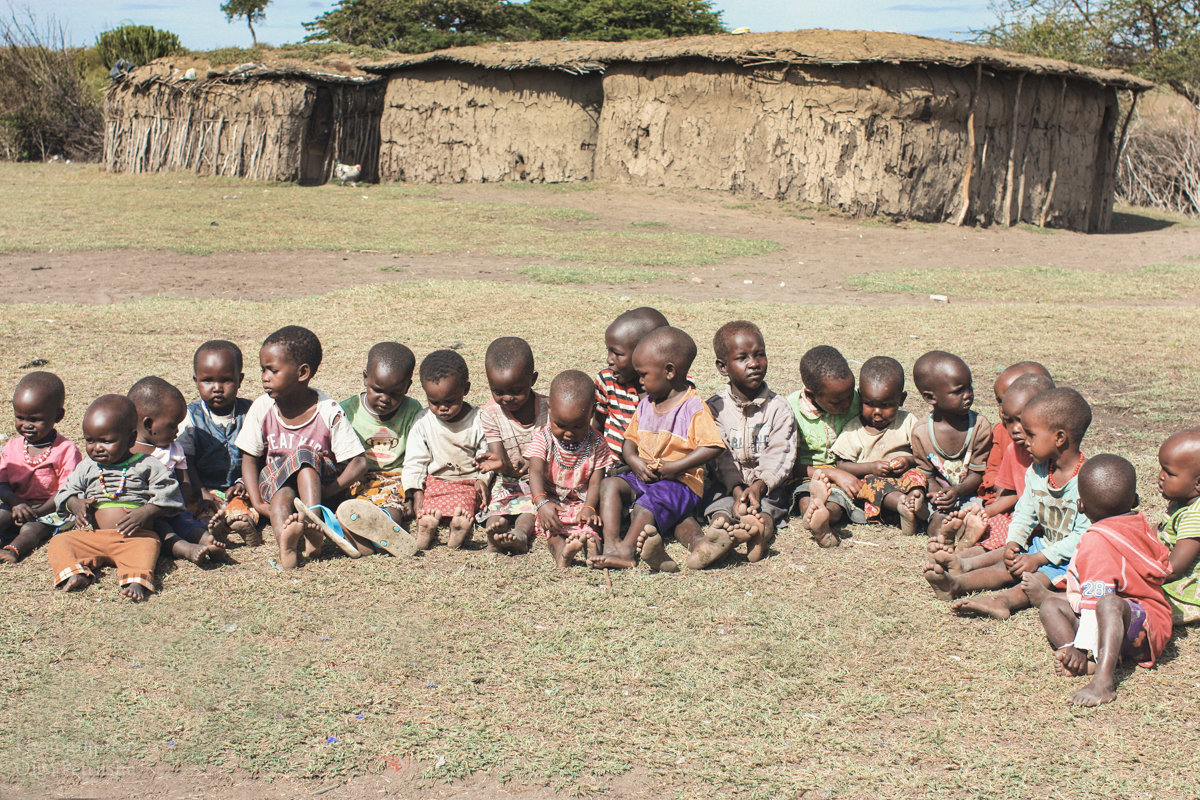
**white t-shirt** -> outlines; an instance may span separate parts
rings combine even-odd
[[[274,399],[264,394],[252,403],[235,444],[241,450],[250,456],[285,457],[303,445],[331,458],[338,463],[343,463],[364,453],[363,445],[338,403],[319,390],[315,390],[318,397],[316,407],[312,416],[299,425],[286,425],[280,416]]]

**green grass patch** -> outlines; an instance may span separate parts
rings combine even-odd
[[[0,199],[7,211],[0,219],[0,246],[8,251],[148,248],[195,254],[223,251],[318,250],[375,250],[402,253],[480,252],[590,263],[688,267],[713,263],[732,256],[757,254],[779,249],[775,242],[663,231],[653,234],[595,228],[595,215],[579,208],[541,208],[517,202],[456,202],[440,198],[436,187],[393,184],[310,187],[173,173],[113,176],[92,165],[0,164]]]
[[[142,607],[119,602],[111,571],[81,595],[52,594],[44,553],[4,570],[6,613],[0,616],[0,659],[8,678],[0,689],[0,753],[9,779],[31,784],[80,772],[114,776],[152,764],[210,775],[304,776],[327,781],[387,770],[386,759],[414,758],[415,790],[445,795],[463,775],[579,794],[605,794],[614,775],[643,774],[648,797],[1187,797],[1196,779],[1178,757],[1200,747],[1195,726],[1175,725],[1170,747],[1155,747],[1165,723],[1194,715],[1200,654],[1186,630],[1156,670],[1128,673],[1116,704],[1096,711],[1071,710],[1063,700],[1080,682],[1057,678],[1036,614],[1025,612],[1004,623],[954,618],[919,577],[925,543],[872,526],[849,529],[858,545],[820,552],[795,526],[782,534],[770,559],[699,573],[652,575],[636,570],[605,576],[582,568],[559,573],[540,543],[528,557],[505,558],[439,548],[412,560],[327,558],[286,576],[271,567],[272,548],[233,550],[235,563],[209,571],[163,564],[161,594]],[[530,287],[478,282],[421,282],[349,289],[324,296],[265,303],[153,299],[103,306],[48,304],[8,307],[0,320],[0,386],[12,388],[26,361],[39,356],[67,381],[68,409],[60,430],[76,439],[87,402],[148,374],[162,375],[191,396],[191,355],[198,342],[220,335],[239,343],[247,355],[246,397],[259,394],[254,358],[263,336],[283,324],[302,323],[319,333],[326,355],[314,384],[338,399],[360,390],[365,351],[377,340],[400,339],[422,355],[456,343],[474,374],[472,401],[489,398],[481,364],[488,342],[501,335],[524,335],[535,348],[542,392],[563,368],[597,369],[604,364],[604,328],[630,302],[568,286]],[[1194,308],[1148,307],[1126,317],[1117,337],[1108,317],[1073,305],[996,303],[981,337],[977,317],[947,306],[905,308],[903,324],[867,325],[861,307],[680,300],[642,295],[702,345],[692,372],[704,397],[721,387],[707,343],[722,322],[745,317],[762,325],[771,358],[770,385],[781,393],[799,388],[799,356],[813,344],[834,343],[855,363],[886,352],[908,366],[922,351],[949,344],[974,367],[980,411],[995,419],[987,388],[1000,367],[1022,357],[1044,362],[1062,384],[1079,387],[1098,412],[1084,449],[1124,454],[1138,466],[1143,507],[1153,516],[1163,508],[1154,486],[1157,445],[1169,432],[1194,423]],[[1048,336],[1070,318],[1071,336]],[[910,385],[908,409],[921,409]]]
[[[1172,299],[1196,294],[1200,279],[1200,264],[1154,264],[1123,271],[1091,271],[1037,266],[973,269],[911,269],[851,275],[844,281],[847,288],[868,292],[931,294],[943,294],[953,298],[1022,302],[1089,302],[1131,299]]]
[[[658,228],[667,227],[667,223],[660,221],[645,220],[643,221],[634,221],[630,223],[631,227],[644,228]]]
[[[644,283],[672,277],[671,273],[644,268],[576,265],[535,265],[517,270],[520,274],[524,275],[539,283],[555,285],[568,284],[615,284]]]

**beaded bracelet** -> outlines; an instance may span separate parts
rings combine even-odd
[[[20,553],[18,549],[13,545],[9,544],[0,549],[9,550],[15,554],[19,560],[20,557]]]
[[[546,498],[549,496],[545,493],[537,493],[532,498],[532,502],[536,504],[539,498]]]
[[[587,509],[591,510],[593,514],[598,514],[598,511],[593,507],[589,505],[583,505],[580,510]]]
[[[548,498],[540,501],[535,504],[535,511],[539,511],[546,505],[554,501]]]

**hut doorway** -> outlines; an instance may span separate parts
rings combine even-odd
[[[333,126],[333,94],[329,87],[318,85],[310,89],[315,95],[310,116],[304,134],[302,150],[300,184],[305,185],[319,185],[326,181],[331,168],[328,162],[330,155],[331,133]]]

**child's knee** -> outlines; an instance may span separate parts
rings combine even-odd
[[[1110,617],[1119,617],[1128,625],[1129,607],[1127,602],[1117,594],[1107,594],[1098,600],[1096,606],[1096,612],[1098,619],[1106,619]]]

